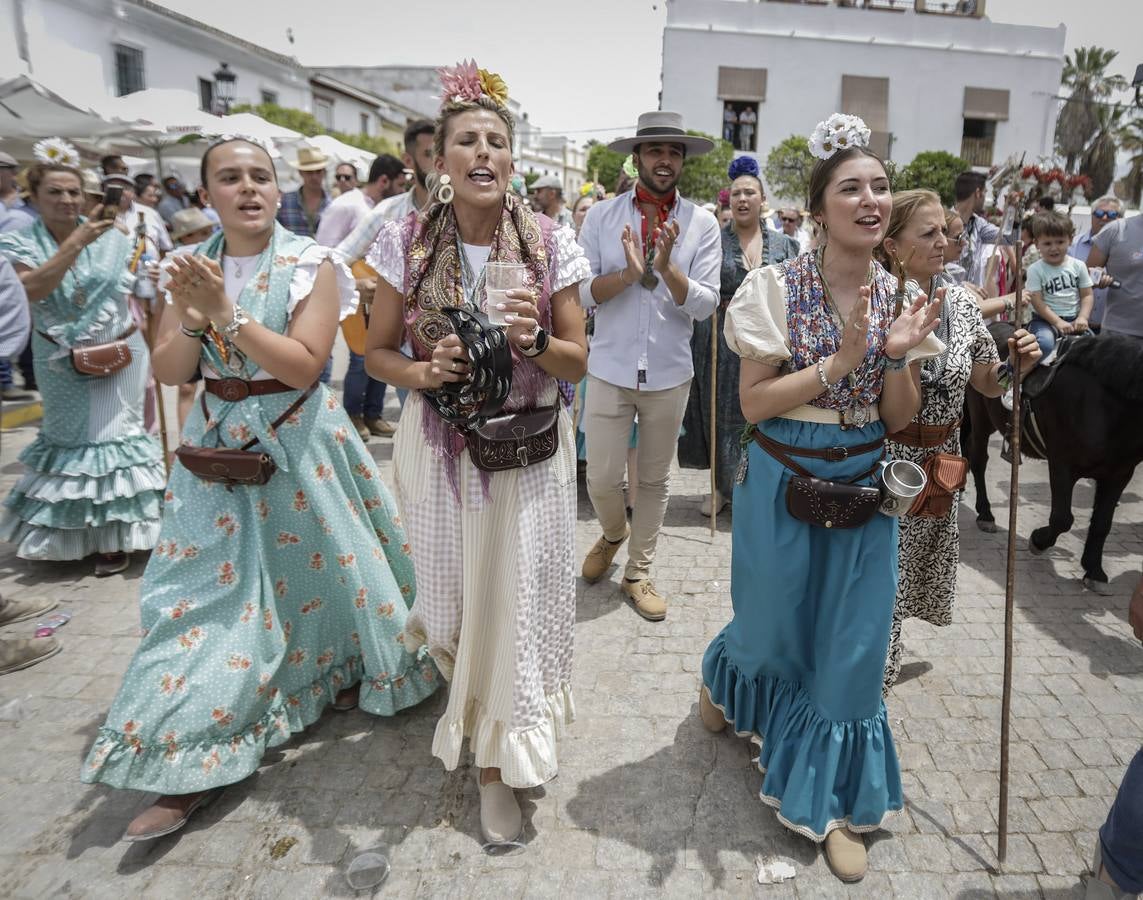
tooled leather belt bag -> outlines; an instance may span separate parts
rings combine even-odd
[[[965,457],[953,454],[938,452],[927,457],[921,465],[927,480],[924,488],[917,496],[906,515],[925,518],[943,518],[948,515],[956,498],[956,494],[965,487],[969,469],[969,462]],[[960,419],[948,425],[920,425],[912,422],[903,429],[888,436],[889,440],[918,449],[929,449],[943,445],[960,424]]]
[[[819,458],[837,462],[883,448],[883,441],[879,440],[850,447],[836,447],[819,450],[792,446],[773,440],[755,428],[751,435],[761,448],[794,473],[789,480],[786,493],[787,510],[792,517],[809,524],[830,529],[859,527],[865,524],[876,514],[881,503],[880,488],[818,478],[792,459],[791,455]],[[852,480],[859,481],[873,474],[880,466],[880,456],[872,468]]]
[[[497,472],[517,468],[521,468],[550,459],[555,453],[559,445],[558,424],[558,407],[553,405],[528,411],[491,418],[483,425],[466,433],[466,440],[471,460],[478,469],[488,472]]]
[[[250,449],[260,442],[257,437],[238,448],[181,446],[174,452],[181,465],[197,477],[205,481],[224,484],[230,491],[235,486],[257,486],[266,484],[277,470],[277,465],[268,453]],[[246,381],[239,379],[205,379],[206,391],[221,397],[228,402],[238,402],[246,397],[297,390],[277,380]],[[315,381],[270,425],[271,430],[275,430],[300,408],[320,383]],[[204,420],[210,420],[204,393],[201,397]]]
[[[112,341],[93,345],[87,345],[71,348],[70,357],[73,368],[79,374],[91,377],[106,377],[125,368],[132,362],[133,356],[127,340],[138,328],[133,323],[120,337]],[[43,332],[39,332],[41,337],[59,346],[59,343]]]

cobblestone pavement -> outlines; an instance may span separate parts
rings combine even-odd
[[[580,590],[575,683],[579,719],[562,742],[559,778],[524,795],[526,849],[511,856],[487,856],[479,841],[477,792],[470,767],[448,774],[429,752],[441,696],[393,719],[329,712],[310,730],[270,753],[256,775],[227,791],[180,834],[139,846],[117,842],[143,795],[79,784],[78,768],[136,645],[140,558],[125,575],[96,582],[88,564],[29,565],[0,550],[0,586],[8,596],[52,592],[75,617],[61,634],[64,652],[33,669],[0,678],[0,699],[21,698],[30,717],[0,727],[0,895],[19,897],[349,897],[343,868],[359,849],[385,845],[394,869],[378,897],[696,897],[700,896],[1058,898],[1079,896],[1096,833],[1143,731],[1143,653],[1126,624],[1126,608],[1143,552],[1143,473],[1136,475],[1118,510],[1104,560],[1114,593],[1106,598],[1083,590],[1076,576],[1094,488],[1086,482],[1076,491],[1077,527],[1043,558],[1030,558],[1024,543],[1029,530],[1046,521],[1049,490],[1043,464],[1026,463],[1021,509],[1009,847],[1003,874],[996,874],[996,808],[1003,613],[1005,536],[978,533],[968,506],[962,506],[963,555],[954,625],[940,630],[912,621],[905,628],[906,676],[888,701],[909,803],[907,813],[871,843],[869,876],[848,889],[833,878],[813,845],[784,831],[756,795],[761,782],[747,740],[706,734],[695,714],[701,653],[728,618],[729,515],[723,514],[713,543],[698,508],[706,476],[691,471],[676,477],[654,575],[672,601],[666,622],[646,623],[619,599],[618,577]],[[5,495],[20,470],[15,455],[35,434],[27,428],[3,433],[0,488]],[[756,884],[756,859],[770,853],[792,859],[797,877],[781,886]],[[998,522],[1007,522],[1006,468],[994,457],[990,478]],[[577,540],[581,554],[598,535],[589,504],[581,491]],[[388,478],[391,442],[375,440],[371,446]],[[5,634],[31,633],[25,623]]]

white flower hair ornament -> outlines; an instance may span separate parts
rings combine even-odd
[[[59,137],[51,137],[39,141],[33,147],[33,155],[37,161],[45,164],[78,167],[81,162],[80,156],[77,150],[73,145]]]
[[[871,131],[859,116],[835,113],[816,126],[808,142],[809,150],[814,157],[821,160],[828,160],[838,152],[854,147],[868,147],[871,135]]]

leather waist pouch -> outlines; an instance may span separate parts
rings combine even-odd
[[[500,416],[490,419],[482,426],[466,433],[466,440],[471,460],[478,469],[488,472],[496,472],[525,467],[551,458],[559,446],[557,406],[548,406],[529,411]]]
[[[877,512],[881,502],[881,493],[878,487],[826,480],[816,477],[790,458],[791,453],[830,458],[828,451],[797,448],[773,440],[755,428],[751,434],[761,448],[793,472],[788,483],[786,494],[787,510],[793,518],[813,525],[830,529],[859,527],[867,523]],[[880,440],[863,445],[846,449],[844,459],[852,451],[855,456],[872,450],[881,445]],[[880,460],[869,470],[853,480],[860,481],[872,474],[880,464]]]
[[[137,330],[137,326],[133,325],[116,340],[100,344],[71,348],[70,356],[73,367],[78,374],[94,377],[106,377],[127,367],[132,362],[133,356],[126,340]],[[53,343],[58,343],[40,331],[41,336]]]
[[[190,472],[202,480],[226,485],[229,491],[235,486],[257,486],[266,484],[277,470],[277,466],[270,454],[250,449],[258,443],[258,438],[254,438],[239,448],[181,446],[174,452],[180,463]],[[300,408],[321,382],[314,382],[277,418],[270,424],[271,431],[275,430]],[[200,397],[205,422],[210,420],[204,392]],[[245,396],[255,396],[248,391]]]
[[[927,478],[926,486],[916,498],[908,511],[908,515],[927,518],[942,518],[948,515],[956,498],[956,494],[965,487],[969,468],[969,461],[964,457],[952,454],[936,453],[927,458],[922,465]]]
[[[176,457],[185,468],[200,479],[229,486],[242,485],[265,485],[277,469],[275,461],[266,453],[236,448],[210,448],[185,445],[176,449]]]

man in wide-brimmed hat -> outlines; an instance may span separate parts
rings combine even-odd
[[[304,145],[297,150],[297,159],[292,163],[301,175],[302,185],[298,190],[283,194],[277,218],[282,225],[296,234],[315,238],[322,213],[332,200],[324,185],[325,174],[329,159],[320,149]]]
[[[604,578],[621,543],[631,537],[622,588],[640,615],[650,620],[665,619],[667,602],[650,581],[650,569],[668,501],[670,468],[693,377],[691,342],[693,322],[712,315],[718,300],[721,242],[717,220],[710,213],[678,195],[676,188],[685,158],[710,152],[713,141],[686,133],[679,113],[656,111],[640,115],[635,135],[610,143],[609,150],[631,155],[639,177],[633,189],[591,207],[579,235],[594,275],[580,284],[581,303],[595,309],[595,333],[590,347],[584,428],[587,444],[587,485],[603,533],[584,561],[583,576],[589,583]],[[638,417],[637,466],[638,492],[631,523],[627,523],[622,485],[630,435]]]

